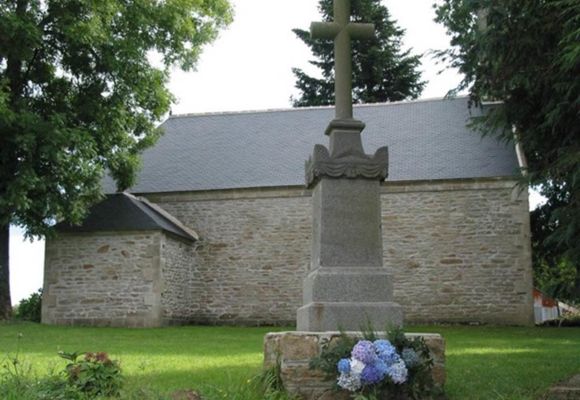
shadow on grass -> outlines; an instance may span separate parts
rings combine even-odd
[[[146,386],[162,391],[190,389],[211,393],[207,398],[225,398],[217,394],[224,392],[229,399],[245,398],[230,394],[247,391],[249,379],[259,373],[262,360],[263,336],[270,331],[281,331],[289,328],[182,327],[150,329],[53,327],[35,324],[0,325],[0,358],[6,353],[13,353],[18,347],[22,356],[30,359],[41,372],[48,361],[61,367],[56,351],[106,351],[121,361],[128,384]],[[450,399],[534,399],[552,384],[580,371],[580,328],[539,328],[429,326],[405,328],[410,332],[437,332],[442,334],[447,343],[447,366],[448,380],[447,389]],[[18,333],[23,333],[23,339],[17,339]]]
[[[169,393],[184,389],[191,389],[204,395],[204,399],[222,398],[240,398],[259,399],[255,377],[260,373],[260,368],[251,368],[240,366],[223,365],[219,367],[197,368],[191,371],[183,370],[147,370],[126,376],[126,385],[130,388],[153,388],[161,392]]]
[[[566,344],[561,343],[532,346],[527,345],[511,347],[475,347],[453,350],[448,353],[446,362],[447,374],[447,391],[450,399],[535,399],[555,383],[576,373],[580,373],[580,347],[577,343],[571,342]]]

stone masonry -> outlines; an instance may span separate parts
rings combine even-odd
[[[294,325],[296,309],[302,305],[302,281],[309,271],[312,222],[311,192],[297,187],[160,194],[147,196],[200,235],[201,240],[191,245],[161,231],[64,234],[47,241],[46,248],[43,322],[55,324],[134,326],[156,326],[175,323],[243,324],[248,325]],[[533,318],[531,261],[527,191],[520,192],[513,180],[498,179],[418,182],[387,182],[381,186],[383,247],[383,261],[394,280],[394,300],[403,306],[406,324],[444,322],[506,324],[531,324]]]
[[[264,339],[264,369],[279,368],[281,377],[285,390],[303,400],[348,400],[352,398],[351,393],[343,390],[336,391],[334,378],[329,379],[323,371],[311,369],[309,365],[312,358],[320,356],[325,346],[332,347],[340,337],[340,332],[279,332],[267,334]],[[414,334],[405,334],[409,338],[422,337],[430,351],[430,356],[433,361],[432,374],[434,386],[443,389],[446,381],[445,362],[445,340],[438,334]],[[348,332],[351,337],[360,338],[360,332]],[[384,337],[384,333],[379,333],[379,337]]]
[[[405,323],[458,322],[456,323],[532,324],[532,280],[527,191],[520,191],[512,179],[477,179],[421,182],[386,182],[382,186],[383,263],[392,273],[395,290],[393,299],[404,307]],[[297,187],[174,193],[146,196],[201,235],[190,264],[195,278],[191,286],[191,321],[199,323],[240,324],[294,324],[296,309],[302,304],[302,280],[308,272],[310,260],[311,220],[311,192]]]
[[[393,268],[395,287],[394,298],[405,307],[407,322],[443,322],[460,323],[473,322],[499,324],[533,324],[532,279],[528,195],[526,190],[522,191],[511,181],[485,182],[408,185],[398,184],[387,185],[382,200],[385,265]]]
[[[193,310],[191,286],[192,277],[191,246],[159,231],[145,232],[128,232],[73,234],[62,234],[46,243],[44,289],[42,308],[42,322],[50,324],[69,325],[151,327],[189,319]]]
[[[197,323],[259,325],[270,324],[294,324],[296,310],[301,302],[302,290],[302,280],[306,272],[310,251],[311,222],[308,191],[283,190],[207,193],[192,193],[149,197],[187,226],[196,229],[201,239],[196,243],[192,262],[194,281],[191,288],[196,309],[191,321]]]
[[[161,256],[160,261],[162,282],[161,291],[161,298],[162,316],[164,324],[178,324],[185,323],[191,320],[198,310],[199,303],[199,299],[196,294],[192,289],[195,278],[193,274],[193,262],[192,264],[194,250],[192,245],[182,240],[178,240],[171,235],[163,234],[161,240]]]

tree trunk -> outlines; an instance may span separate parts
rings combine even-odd
[[[0,320],[4,320],[10,318],[12,310],[10,290],[9,271],[9,224],[0,227]]]
[[[580,267],[577,267],[577,269],[575,283],[572,295],[575,302],[579,302],[580,300]]]

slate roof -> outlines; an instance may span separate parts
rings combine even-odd
[[[143,166],[136,185],[129,190],[134,193],[144,193],[300,185],[304,185],[304,162],[311,154],[315,143],[328,144],[324,131],[334,115],[334,107],[318,107],[268,111],[259,111],[171,116],[161,126],[165,132],[156,145],[143,153]],[[515,150],[512,146],[501,144],[491,137],[482,138],[479,133],[470,130],[466,126],[472,116],[481,115],[481,110],[468,108],[468,98],[457,98],[354,106],[354,116],[367,124],[362,134],[366,154],[373,154],[377,148],[388,145],[390,154],[389,181],[402,181],[513,176],[518,173],[518,164]],[[105,191],[114,192],[115,186],[108,178],[105,182]]]
[[[196,233],[183,225],[165,211],[143,199],[138,198],[126,193],[108,194],[104,200],[91,207],[86,218],[80,226],[75,226],[62,222],[54,226],[58,232],[71,232],[69,233],[104,231],[127,231],[160,230],[166,231],[191,241],[199,239]]]

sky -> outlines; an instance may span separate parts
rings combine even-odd
[[[294,86],[295,80],[290,68],[299,67],[312,74],[316,71],[307,61],[312,58],[308,47],[293,34],[292,28],[308,29],[311,22],[320,20],[317,8],[318,0],[234,0],[235,20],[228,30],[223,32],[215,43],[204,51],[196,73],[186,73],[174,71],[170,87],[180,102],[172,108],[174,114],[280,108],[288,108],[290,96],[296,93]],[[413,54],[424,54],[430,50],[446,48],[449,42],[443,27],[433,22],[434,14],[431,0],[383,0],[393,17],[406,32],[404,43],[405,48],[412,48]],[[422,58],[423,79],[429,82],[423,93],[423,98],[442,97],[460,81],[460,76],[454,71],[436,74],[443,68],[427,55]]]
[[[170,87],[178,102],[172,109],[173,114],[289,108],[290,97],[297,94],[294,88],[295,79],[291,71],[293,67],[301,68],[312,75],[315,71],[308,61],[312,57],[308,47],[291,32],[293,28],[308,29],[310,22],[320,20],[317,8],[318,0],[232,0],[235,11],[234,21],[219,37],[214,43],[206,47],[194,72],[172,71]],[[422,55],[422,79],[428,81],[421,98],[440,98],[459,83],[461,77],[454,69],[438,74],[443,68],[428,54],[430,50],[444,49],[450,45],[443,27],[433,22],[434,14],[431,0],[383,0],[398,25],[406,30],[403,45],[404,49],[411,49],[413,54]],[[44,241],[25,242],[22,229],[11,228],[10,254],[12,299],[13,305],[42,287],[44,254]],[[538,201],[532,198],[531,203]]]

